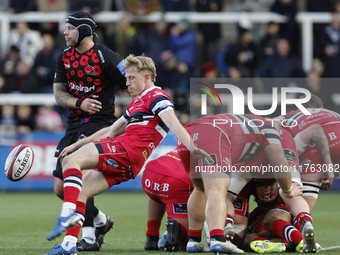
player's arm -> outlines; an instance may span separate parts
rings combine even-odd
[[[60,83],[58,82],[53,84],[54,93],[56,101],[59,105],[70,109],[79,109],[79,108],[84,111],[91,113],[95,113],[100,111],[102,108],[102,104],[100,101],[90,98],[80,99],[72,96],[69,92],[67,83]],[[91,96],[94,98],[98,98],[100,96],[96,95]]]
[[[297,134],[294,138],[294,140],[296,144],[299,156],[301,156],[306,150],[309,146],[310,144],[314,143],[317,147],[323,159],[326,164],[332,164],[328,140],[326,134],[324,133],[321,125],[316,124],[309,127],[303,131]]]
[[[278,167],[282,169],[282,171],[274,171],[273,174],[276,179],[280,185],[281,189],[282,189],[283,193],[290,197],[292,197],[295,195],[293,190],[291,174],[290,171],[283,171],[285,170],[283,169],[288,169],[290,170],[290,167],[286,159],[281,145],[279,144],[268,144],[264,149],[265,152],[268,159],[270,163],[273,167]]]
[[[172,132],[181,141],[183,145],[187,147],[193,155],[202,159],[204,159],[208,162],[214,162],[210,155],[203,150],[196,147],[193,142],[188,133],[181,124],[175,115],[173,110],[171,109],[161,114],[160,117],[165,124]]]

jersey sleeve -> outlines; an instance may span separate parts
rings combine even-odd
[[[67,83],[68,80],[67,79],[66,72],[63,61],[62,62],[63,54],[64,50],[63,52],[61,52],[58,58],[57,66],[56,69],[54,79],[54,83]]]
[[[264,125],[264,126],[261,131],[261,133],[265,136],[265,140],[263,143],[263,148],[270,144],[276,144],[281,145],[281,141],[280,136],[277,130],[273,127],[269,125]]]
[[[122,120],[126,123],[128,123],[128,121],[130,117],[130,115],[128,109],[127,109],[125,113],[122,117]]]
[[[119,55],[119,54],[112,51],[108,50],[109,58],[107,58],[108,64],[107,62],[106,70],[108,74],[108,76],[111,81],[115,81],[115,85],[116,83],[122,90],[126,90],[127,89],[126,82],[125,70],[123,69],[124,59],[124,58]]]
[[[154,114],[160,116],[165,112],[174,109],[173,104],[170,99],[165,96],[158,96],[160,97],[156,97],[149,106],[149,110]]]

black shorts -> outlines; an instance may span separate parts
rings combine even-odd
[[[91,135],[97,131],[95,130],[89,130],[88,131],[69,133],[71,134],[65,134],[65,135],[60,141],[56,149],[54,157],[55,156],[57,158],[64,148],[78,141]],[[58,178],[62,180],[63,180],[62,168],[61,163],[58,159],[57,162],[56,169],[53,171],[53,175]]]

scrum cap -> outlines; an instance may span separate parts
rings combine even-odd
[[[66,20],[66,24],[68,24],[76,28],[78,32],[78,36],[77,38],[75,47],[79,46],[82,41],[87,37],[95,35],[97,36],[96,32],[95,34],[95,29],[97,26],[93,18],[89,13],[81,11],[77,11],[69,15]]]

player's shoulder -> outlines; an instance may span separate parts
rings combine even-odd
[[[64,55],[69,52],[72,52],[74,48],[72,47],[65,47],[61,52],[61,53],[59,54]]]
[[[152,100],[156,98],[163,97],[165,97],[169,99],[170,101],[171,99],[170,97],[161,87],[155,86],[151,88],[144,92],[147,92],[144,95],[148,98]]]
[[[123,59],[124,60],[122,56],[121,56],[117,53],[113,51],[106,46],[102,44],[96,43],[94,50],[98,53],[99,57],[100,58],[102,63],[108,62],[112,62],[116,64],[120,63]]]

